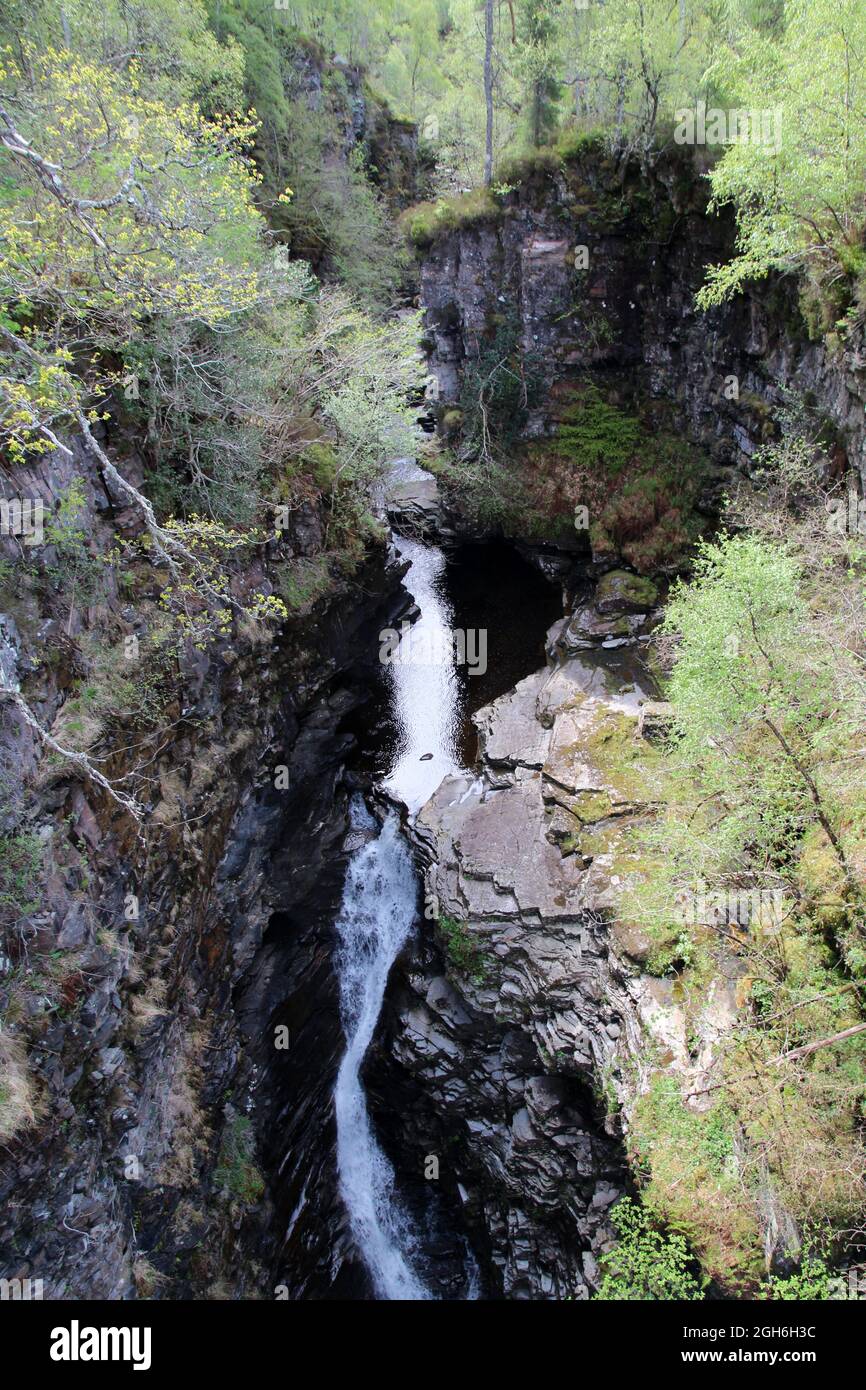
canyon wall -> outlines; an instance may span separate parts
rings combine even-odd
[[[630,163],[624,170],[593,140],[562,160],[542,152],[519,163],[498,197],[453,218],[458,225],[421,234],[421,301],[426,310],[427,343],[440,421],[459,403],[466,369],[505,320],[513,320],[514,342],[524,354],[539,359],[546,389],[527,426],[527,434],[546,434],[559,420],[556,385],[590,377],[620,400],[639,402],[651,422],[683,431],[714,463],[717,494],[733,467],[747,470],[753,453],[770,437],[772,414],[785,400],[781,386],[803,395],[826,424],[826,437],[839,473],[847,466],[863,477],[866,460],[866,357],[861,343],[831,349],[826,339],[811,341],[799,307],[796,277],[751,283],[743,295],[704,314],[693,305],[706,266],[730,259],[735,237],[732,215],[708,213],[709,188],[687,146],[656,154],[649,168]],[[728,384],[737,377],[736,398]]]

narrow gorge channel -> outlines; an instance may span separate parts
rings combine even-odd
[[[410,850],[401,833],[397,811],[390,810],[380,830],[356,851],[348,867],[342,909],[336,925],[340,943],[336,958],[347,1047],[337,1079],[335,1104],[340,1191],[348,1212],[352,1231],[378,1296],[385,1299],[424,1299],[431,1295],[415,1270],[423,1254],[395,1187],[395,1174],[374,1134],[361,1079],[361,1069],[380,1016],[391,966],[417,921],[418,885]],[[388,669],[393,721],[398,731],[394,763],[382,785],[385,791],[413,815],[447,772],[457,769],[458,684],[453,660],[445,654],[452,628],[450,606],[441,589],[446,556],[436,547],[404,539],[397,548],[410,567],[404,579],[418,613],[413,626],[407,625]],[[353,806],[353,830],[372,835],[376,824],[358,796]]]
[[[439,957],[420,881],[415,819],[446,778],[474,777],[478,762],[478,730],[472,717],[545,664],[544,636],[563,610],[562,572],[574,572],[566,556],[526,557],[502,542],[434,544],[398,534],[394,539],[412,606],[399,628],[383,631],[381,680],[356,729],[359,742],[354,765],[368,791],[355,793],[350,807],[349,858],[336,930],[335,960],[345,1044],[334,1091],[339,1196],[369,1287],[366,1296],[359,1282],[356,1295],[388,1300],[501,1296],[495,1271],[483,1269],[489,1255],[484,1231],[465,1219],[466,1189],[453,1174],[438,1181],[446,1155],[421,1149],[400,1125],[404,1095],[398,1093],[408,1081],[384,1061],[383,1021],[393,1010],[394,986],[413,968],[410,958],[419,951]],[[581,664],[587,689],[635,691],[632,666],[621,651],[584,652]],[[403,479],[424,478],[419,469],[402,465]],[[409,1105],[416,1115],[425,1109],[425,1098],[417,1095]],[[372,1070],[374,1096],[367,1095],[366,1071]]]

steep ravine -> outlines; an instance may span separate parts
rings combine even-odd
[[[479,876],[494,883],[512,872],[531,880],[526,901],[504,900],[502,908],[446,898],[435,868],[428,872],[423,914],[415,885],[407,885],[408,859],[396,843],[392,816],[379,832],[359,808],[339,930],[344,952],[335,965],[351,1003],[345,1022],[350,1043],[337,1086],[339,1187],[374,1297],[488,1297],[585,1298],[597,1284],[598,1259],[613,1237],[607,1212],[628,1178],[618,1137],[606,1130],[596,1065],[620,1032],[616,993],[603,994],[608,954],[595,900],[604,884],[603,867],[592,876],[592,898],[578,902],[561,898],[574,861],[565,860],[524,793],[535,789],[521,783],[519,805],[492,813],[513,840],[505,856],[496,835],[482,829],[482,843],[496,862]],[[635,707],[636,695],[616,697],[627,680],[611,651],[594,650],[523,679],[513,693],[510,679],[539,664],[542,630],[559,609],[559,592],[506,547],[459,547],[444,558],[430,544],[400,543],[414,564],[406,579],[421,614],[404,639],[405,657],[390,669],[396,727],[393,747],[380,762],[380,786],[409,809],[406,832],[423,866],[445,856],[442,823],[486,804],[509,785],[508,770],[490,771],[491,726],[502,719],[505,738],[524,739],[534,714],[520,692],[546,690],[563,705],[582,688],[610,692],[611,707]],[[449,660],[430,665],[431,629],[443,623],[435,575],[451,580],[450,624],[462,631],[470,614],[487,633],[488,671],[457,684]],[[436,915],[470,916],[473,930],[485,934],[480,978],[454,963],[433,924]],[[398,951],[380,1027],[357,1090],[356,1037],[370,1034],[367,999],[381,1000],[380,964]],[[546,968],[526,979],[520,936],[529,930]],[[462,709],[481,738],[481,763],[472,771],[478,751],[458,716]],[[512,933],[492,934],[510,920]]]
[[[165,709],[158,729],[126,735],[131,765],[145,768],[148,822],[138,839],[107,797],[61,762],[47,763],[12,817],[44,844],[44,880],[38,913],[14,961],[3,961],[2,1005],[25,1011],[31,1081],[38,1108],[35,1121],[4,1147],[0,1185],[0,1269],[10,1277],[42,1278],[46,1297],[274,1297],[271,1273],[284,1242],[304,1248],[303,1279],[293,1293],[330,1288],[340,1216],[329,1222],[332,1162],[330,1098],[341,1042],[335,983],[330,963],[333,922],[341,897],[350,788],[343,777],[353,738],[340,729],[378,674],[378,632],[402,617],[408,603],[395,554],[382,549],[310,615],[296,617],[276,644],[264,632],[212,647]],[[67,620],[40,619],[28,580],[3,621],[4,658],[45,726],[59,730],[81,681],[78,655],[93,628],[116,650],[152,613],[146,598],[133,610],[115,590],[110,586],[100,606],[78,608]],[[116,527],[137,521],[110,503],[86,456],[54,457],[10,486],[53,502],[75,473],[85,481],[90,524],[87,544],[105,552]],[[7,706],[2,735],[3,760],[32,778],[38,747]],[[314,1196],[322,1183],[316,1229],[290,1219],[303,1189]],[[291,540],[301,554],[316,543],[317,517],[301,510]],[[267,556],[239,582],[266,582]],[[291,1047],[277,1049],[274,1028],[287,1024]],[[127,771],[119,756],[108,766],[114,778]],[[104,736],[95,722],[87,726],[92,741]]]
[[[329,1061],[321,1090],[330,1078],[335,1100],[337,1174],[320,1149],[315,1183],[293,1182],[292,1200],[286,1199],[289,1236],[279,1257],[276,1281],[294,1296],[470,1297],[483,1282],[469,1246],[462,1201],[444,1161],[440,1180],[425,1181],[432,1150],[408,1150],[415,1133],[403,1104],[403,1078],[388,1078],[384,1090],[378,1084],[378,1045],[363,1063],[372,1030],[378,1027],[385,973],[406,937],[437,953],[422,908],[410,847],[387,804],[416,815],[446,775],[470,764],[476,754],[467,716],[490,694],[504,693],[514,676],[531,669],[542,655],[542,628],[560,609],[560,592],[508,546],[459,546],[443,552],[433,545],[398,538],[400,559],[412,562],[404,581],[414,602],[415,621],[404,629],[396,661],[380,668],[380,690],[362,717],[348,720],[358,739],[353,775],[380,792],[370,804],[382,821],[381,829],[358,800],[344,848],[351,855],[330,963],[342,995],[342,1016],[348,1047],[335,1081]],[[490,639],[490,660],[457,669],[448,649],[452,631],[471,627]],[[282,1090],[277,1115],[288,1115],[301,1100],[293,1094],[300,1077],[287,1071],[269,1082]],[[287,1156],[286,1170],[310,1168],[305,1136],[298,1134],[294,1160]],[[330,1144],[331,1121],[315,1143]],[[321,1263],[330,1241],[329,1272]],[[394,1163],[378,1148],[383,1141]],[[389,995],[401,971],[392,974]],[[483,1280],[496,1293],[495,1280]]]
[[[468,965],[451,960],[428,923],[413,935],[389,990],[384,1034],[371,1065],[370,1084],[387,1141],[418,1190],[431,1171],[457,1208],[477,1254],[487,1295],[520,1299],[587,1298],[598,1284],[598,1258],[614,1239],[608,1210],[629,1182],[623,1149],[602,1088],[622,1037],[625,1055],[640,1053],[641,1026],[624,981],[635,969],[618,959],[603,921],[612,900],[610,854],[585,855],[565,840],[557,821],[556,796],[574,804],[559,781],[573,770],[571,739],[591,731],[575,711],[585,708],[591,718],[632,717],[640,693],[633,680],[642,667],[636,651],[598,647],[551,662],[473,714],[481,746],[476,767],[447,776],[408,829],[425,876],[425,901],[437,915],[464,922],[476,955]],[[600,779],[586,772],[591,797],[599,794]]]

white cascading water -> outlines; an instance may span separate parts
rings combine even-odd
[[[396,815],[390,814],[378,835],[355,853],[348,866],[341,910],[336,926],[341,943],[336,962],[347,1048],[338,1073],[335,1094],[339,1182],[355,1241],[369,1271],[378,1298],[385,1300],[419,1300],[433,1297],[412,1266],[417,1249],[410,1222],[396,1192],[394,1170],[373,1132],[360,1072],[381,1011],[389,972],[416,919],[417,891],[413,863]],[[452,653],[431,664],[431,654],[449,652],[451,613],[439,587],[446,561],[438,548],[402,539],[397,548],[412,565],[403,581],[422,613],[401,648],[401,659],[389,666],[400,743],[395,763],[384,785],[415,814],[457,762],[456,741],[458,687]],[[351,808],[354,827],[374,829],[374,821],[358,797]]]

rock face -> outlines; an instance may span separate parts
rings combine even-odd
[[[348,793],[344,771],[353,740],[341,730],[377,664],[379,628],[401,619],[408,601],[394,556],[380,550],[359,573],[360,590],[337,593],[272,641],[252,633],[194,655],[156,730],[126,729],[113,743],[131,746],[131,766],[146,764],[150,812],[141,834],[101,791],[64,763],[49,764],[12,707],[0,710],[0,831],[25,831],[39,842],[43,871],[33,905],[0,952],[0,1016],[14,1009],[36,1104],[36,1118],[4,1145],[0,1190],[0,1275],[44,1280],[45,1298],[268,1297],[283,1283],[297,1296],[331,1288],[347,1255],[336,1205],[330,1096],[342,1041],[330,955],[343,878]],[[103,641],[122,642],[147,610],[147,596],[127,606],[109,571],[99,607],[78,607],[62,624],[42,615],[26,582],[0,624],[3,685],[20,686],[44,725],[59,733],[82,675],[78,662],[95,628]],[[118,521],[87,457],[45,456],[34,474],[4,479],[12,495],[56,497],[76,474],[87,492],[88,546],[106,553]],[[303,515],[291,543],[303,552],[318,519]],[[129,770],[118,753],[108,766],[114,780]],[[276,1028],[285,1025],[290,1046],[277,1049]],[[17,542],[4,540],[14,564]],[[134,457],[124,471],[138,479]]]
[[[443,514],[442,501],[437,481],[432,476],[393,482],[390,486],[385,499],[385,505],[388,519],[400,533],[421,539],[437,539],[443,537],[449,532]]]
[[[552,655],[564,656],[595,647],[612,648],[629,644],[635,636],[645,630],[648,616],[659,597],[658,589],[651,581],[623,570],[612,570],[601,576],[591,596],[578,604],[571,615],[556,627],[549,637],[549,648]]]
[[[810,339],[796,303],[796,286],[771,279],[753,285],[728,305],[700,314],[693,304],[707,264],[727,260],[734,244],[731,217],[707,215],[707,184],[694,169],[687,149],[661,154],[652,169],[616,170],[600,149],[590,147],[555,171],[531,173],[503,198],[499,216],[437,236],[425,254],[421,270],[421,301],[425,306],[431,372],[436,379],[441,410],[446,413],[459,400],[464,366],[491,338],[506,313],[514,315],[515,343],[542,363],[545,385],[585,376],[654,403],[719,465],[745,468],[766,437],[771,410],[784,403],[779,383],[812,398],[839,439],[836,463],[864,473],[866,358],[853,347],[844,355]],[[545,401],[530,420],[527,433],[545,433],[551,422],[551,405]],[[714,491],[725,490],[721,473]]]
[[[428,935],[422,933],[393,993],[384,1047],[406,1091],[397,1140],[407,1169],[420,1167],[420,1154],[440,1154],[442,1181],[458,1195],[493,1292],[512,1298],[587,1298],[599,1283],[598,1260],[613,1239],[608,1210],[628,1182],[620,1131],[646,1072],[648,1056],[661,1050],[681,1073],[702,1076],[715,1040],[734,1018],[735,985],[722,979],[712,985],[697,1030],[703,1045],[697,1060],[689,1050],[684,1012],[667,982],[644,973],[649,944],[625,921],[609,926],[632,862],[624,837],[657,796],[653,748],[637,734],[636,710],[626,699],[599,693],[593,667],[575,658],[524,679],[513,691],[476,715],[481,753],[480,775],[448,777],[420,813],[412,833],[425,874],[425,899],[438,917],[447,966]]]

